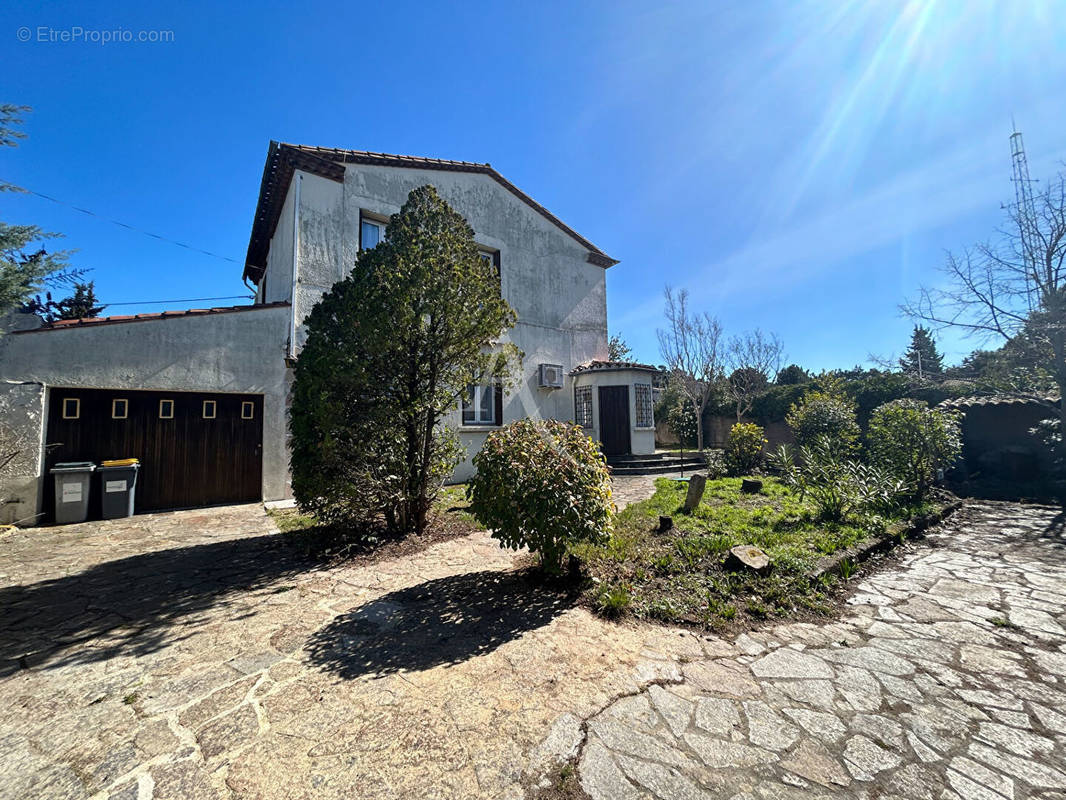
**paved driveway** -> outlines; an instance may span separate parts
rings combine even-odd
[[[729,641],[706,640],[704,657],[683,665],[683,679],[617,700],[590,720],[578,768],[582,784],[595,800],[722,798],[737,800],[838,797],[890,800],[993,800],[1066,797],[1066,542],[1063,512],[1002,504],[964,508],[895,566],[861,582],[842,621],[825,625],[785,624]]]
[[[581,718],[654,679],[677,676],[676,658],[702,654],[698,637],[669,630],[611,625],[574,606],[571,596],[530,585],[511,552],[502,550],[485,533],[448,541],[402,559],[328,567],[310,562],[256,505],[18,532],[0,541],[0,799],[92,798],[96,800],[192,800],[228,798],[517,798],[557,753],[577,752]]]
[[[96,800],[188,800],[232,798],[517,798],[558,758],[580,751],[580,778],[595,797],[730,798],[845,797],[890,798],[1061,798],[1066,790],[1066,666],[1061,516],[1009,506],[975,507],[913,550],[902,565],[863,582],[845,619],[836,624],[783,626],[728,642],[661,627],[610,625],[573,606],[571,597],[529,585],[511,555],[482,533],[442,543],[412,556],[373,564],[324,567],[307,561],[256,505],[20,532],[0,541],[0,798],[92,798]]]

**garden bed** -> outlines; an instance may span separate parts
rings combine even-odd
[[[310,557],[328,560],[355,559],[362,563],[368,563],[405,556],[421,551],[433,544],[473,533],[482,529],[466,508],[465,485],[446,486],[438,496],[431,511],[429,523],[423,535],[393,536],[383,528],[353,532],[321,525],[313,516],[301,513],[298,509],[272,510],[268,512],[283,535],[287,536]]]
[[[629,506],[616,517],[614,534],[609,542],[601,546],[579,545],[575,550],[589,576],[584,599],[602,613],[721,630],[729,629],[784,615],[814,615],[830,613],[837,584],[848,577],[849,568],[840,569],[837,554],[862,552],[860,545],[872,540],[901,539],[909,520],[927,516],[941,508],[931,503],[904,509],[889,518],[868,516],[835,523],[819,521],[811,504],[775,478],[764,478],[761,493],[742,494],[740,477],[708,481],[703,501],[691,515],[682,512],[687,485],[670,479],[657,479],[655,496]],[[770,557],[770,569],[764,573],[726,569],[727,552],[736,545],[755,545]],[[674,528],[659,533],[659,515],[673,516]]]

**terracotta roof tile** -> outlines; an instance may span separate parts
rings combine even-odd
[[[638,362],[624,361],[591,360],[575,367],[569,374],[572,375],[595,371],[614,371],[628,369],[644,371],[659,372],[658,367],[651,365]]]
[[[12,331],[12,334],[22,334],[122,323],[168,319],[179,317],[199,316],[242,312],[289,306],[287,302],[281,302],[201,309],[173,310],[146,314],[124,315],[68,320],[58,320],[50,324],[46,324],[40,328]]]

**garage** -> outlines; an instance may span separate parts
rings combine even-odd
[[[45,476],[54,464],[61,462],[136,458],[140,460],[135,513],[256,501],[262,499],[263,395],[241,394],[62,388],[49,389],[45,450]],[[45,480],[45,511],[53,509],[54,481]],[[94,488],[89,518],[99,517],[99,492]]]

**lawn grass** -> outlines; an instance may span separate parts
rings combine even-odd
[[[581,545],[574,550],[591,577],[585,599],[605,614],[716,628],[802,611],[826,613],[830,610],[832,578],[811,579],[808,575],[818,558],[843,550],[884,529],[889,520],[873,518],[835,523],[819,522],[810,504],[775,478],[763,478],[763,490],[756,495],[740,493],[741,478],[725,478],[708,481],[702,503],[689,515],[681,511],[688,485],[664,478],[657,480],[655,496],[627,507],[614,520],[615,530],[609,542],[601,546]],[[756,545],[768,554],[772,568],[766,575],[724,569],[727,550],[739,544]],[[657,531],[659,515],[673,516],[674,528],[665,534]]]

